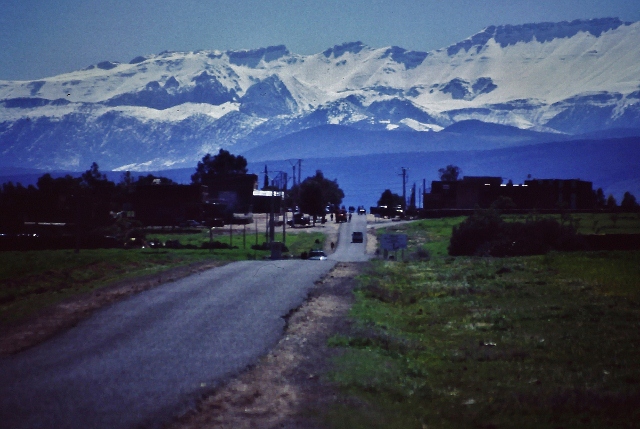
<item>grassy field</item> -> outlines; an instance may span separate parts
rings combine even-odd
[[[640,426],[640,278],[640,252],[577,252],[513,258],[493,258],[447,257],[446,247],[452,226],[463,219],[439,219],[394,226],[395,231],[409,234],[408,262],[375,261],[361,280],[351,314],[355,322],[349,333],[332,337],[330,344],[343,350],[328,378],[342,388],[343,396],[326,416],[328,428],[590,428]],[[639,222],[630,219],[625,231],[635,231]],[[581,228],[591,228],[592,218],[581,221]]]
[[[255,236],[252,243],[247,236],[247,247],[243,249],[242,236],[233,238],[233,243],[238,249],[211,250],[205,249],[167,249],[163,248],[82,250],[77,254],[72,250],[63,250],[0,252],[0,326],[19,321],[50,305],[57,303],[65,299],[103,287],[115,281],[157,273],[176,267],[207,261],[228,261],[252,259],[261,259],[268,256],[270,252],[253,250],[249,247],[255,242]],[[293,256],[314,246],[316,240],[324,241],[324,235],[317,233],[287,234],[287,243]],[[177,240],[183,245],[191,245],[199,248],[202,243],[210,241],[207,231],[188,234],[148,234],[147,239],[159,238],[163,243],[167,240]],[[218,241],[229,244],[229,235],[213,238]],[[276,236],[276,240],[281,240],[281,236]],[[260,237],[262,243],[265,237]]]
[[[554,218],[561,222],[572,223],[580,234],[640,234],[640,213],[580,213],[580,214],[545,216]],[[505,216],[507,220],[523,221],[528,217],[532,217],[536,215]]]
[[[215,241],[238,248],[236,253],[247,256],[249,252],[253,253],[251,246],[256,244],[261,245],[266,239],[264,232],[256,234],[249,226],[245,230],[238,228],[231,233],[225,228],[220,228],[216,229],[214,234],[210,237],[208,230],[202,230],[187,234],[175,234],[159,232],[160,233],[152,232],[147,234],[147,242],[156,239],[164,243],[170,240],[177,240],[183,245],[199,247],[204,243],[208,243],[211,240]],[[303,231],[297,231],[294,233],[288,232],[286,235],[285,245],[289,248],[289,254],[293,256],[299,256],[303,251],[307,251],[317,245],[314,240],[319,240],[322,246],[325,240],[325,236],[320,233],[311,233]],[[276,232],[274,239],[279,242],[283,242],[283,236],[281,232]],[[256,254],[259,258],[267,254]],[[227,253],[221,253],[222,256]]]

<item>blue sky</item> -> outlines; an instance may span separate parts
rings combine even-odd
[[[359,40],[372,47],[397,46],[412,50],[430,51],[451,45],[472,35],[490,25],[516,24],[610,17],[618,17],[625,21],[640,21],[640,9],[636,0],[422,0],[126,0],[0,0],[0,80],[32,80],[80,69],[104,60],[126,62],[139,55],[154,54],[165,50],[190,51],[201,49],[214,50],[251,49],[284,43],[293,53],[306,54],[318,53],[337,44]]]

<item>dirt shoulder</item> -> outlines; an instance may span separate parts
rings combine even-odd
[[[303,305],[290,314],[284,336],[275,347],[254,366],[198,403],[196,408],[172,423],[167,429],[234,428],[320,428],[325,427],[321,418],[322,411],[334,403],[337,391],[321,376],[329,370],[331,358],[340,352],[327,346],[327,338],[339,332],[346,332],[349,322],[347,315],[353,299],[352,291],[356,284],[356,277],[367,263],[339,263],[329,274],[317,282],[308,299]]]

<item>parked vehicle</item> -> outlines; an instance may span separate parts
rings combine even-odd
[[[291,227],[300,226],[307,226],[311,224],[311,221],[310,216],[306,215],[302,213],[294,213],[293,215],[293,219],[289,220],[288,223]]]
[[[370,209],[370,213],[379,216],[379,217],[392,219],[397,217],[400,218],[404,218],[404,211],[401,206],[388,207],[383,205],[384,206],[373,207],[373,205]]]
[[[336,212],[335,217],[336,223],[347,222],[348,219],[346,210],[343,209]]]
[[[323,251],[319,250],[312,250],[309,252],[309,256],[308,259],[311,260],[326,260],[327,258],[326,254]]]
[[[352,235],[352,242],[355,243],[363,243],[363,232],[353,232]]]

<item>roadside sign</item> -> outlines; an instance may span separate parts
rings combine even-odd
[[[378,237],[382,250],[394,251],[407,248],[407,234],[383,234]]]

